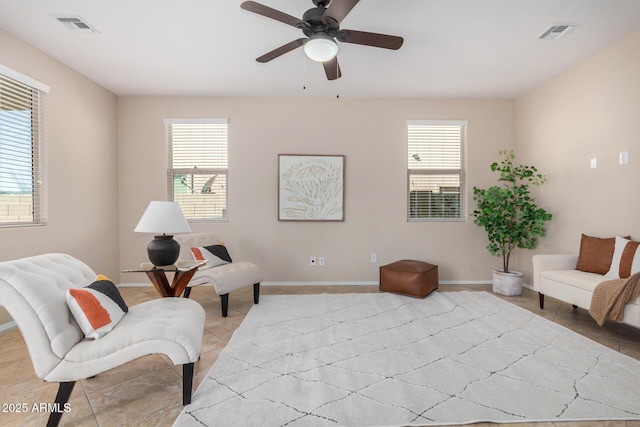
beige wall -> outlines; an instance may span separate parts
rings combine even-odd
[[[117,161],[116,150],[116,96],[55,60],[0,29],[0,63],[47,85],[52,89],[45,99],[46,116],[45,129],[46,181],[48,197],[48,225],[36,227],[0,228],[0,261],[49,252],[67,252],[83,260],[95,270],[117,277],[118,273]],[[4,310],[2,310],[0,325],[3,321]]]
[[[610,46],[568,71],[521,97],[516,101],[517,133],[517,150],[523,160],[539,167],[548,176],[548,183],[538,192],[540,203],[555,215],[548,229],[548,236],[542,239],[536,252],[553,253],[578,253],[581,233],[598,236],[628,235],[640,240],[640,222],[637,215],[640,210],[640,74],[640,30]],[[517,266],[526,273],[531,271],[531,253],[521,255]],[[630,164],[619,166],[619,152],[630,150]],[[593,156],[598,158],[598,169],[590,169],[590,160]]]
[[[334,99],[287,98],[141,97],[122,97],[118,99],[120,202],[120,260],[122,267],[146,260],[145,246],[152,236],[138,235],[132,231],[150,199],[165,199],[165,118],[228,117],[229,121],[229,223],[192,224],[194,231],[216,231],[228,245],[232,258],[254,261],[263,269],[265,282],[306,282],[377,281],[379,265],[405,258],[426,260],[439,265],[440,279],[446,281],[489,280],[490,268],[499,266],[498,260],[489,256],[483,232],[470,219],[466,222],[408,223],[406,217],[406,119],[468,119],[467,165],[469,186],[487,184],[491,178],[489,167],[499,149],[512,147],[515,139],[514,100]],[[340,223],[290,223],[277,221],[277,155],[282,154],[341,154],[346,156],[345,221]],[[311,255],[326,258],[326,266],[308,266],[308,260]],[[126,274],[121,276],[122,281],[145,281]],[[379,263],[370,263],[370,253],[377,253]]]
[[[165,134],[162,118],[229,117],[230,143],[229,223],[193,224],[194,231],[216,231],[227,242],[234,258],[255,261],[264,270],[266,282],[376,281],[379,266],[400,258],[418,258],[440,264],[441,281],[487,280],[500,261],[487,255],[485,234],[469,220],[461,223],[410,223],[406,222],[405,120],[410,119],[469,119],[467,152],[468,204],[473,207],[470,190],[473,185],[486,186],[495,183],[488,165],[497,158],[498,149],[515,147],[521,160],[537,165],[550,179],[539,193],[539,201],[556,215],[538,250],[518,253],[516,266],[530,275],[531,255],[537,252],[577,252],[580,232],[596,235],[628,234],[640,237],[640,227],[633,217],[638,207],[640,108],[640,33],[635,33],[516,100],[329,99],[293,98],[117,97],[72,70],[8,34],[0,30],[0,63],[52,86],[47,99],[47,183],[49,187],[48,225],[41,227],[0,229],[0,261],[51,251],[68,252],[85,260],[96,270],[117,277],[120,269],[145,260],[145,245],[151,237],[131,232],[149,200],[165,199]],[[277,221],[277,155],[283,153],[346,155],[346,220],[342,223],[286,223]],[[631,151],[631,165],[616,165],[620,150]],[[308,267],[309,255],[326,257],[326,266]],[[135,275],[120,275],[120,281],[147,281]],[[589,170],[589,157],[598,157],[599,169]],[[378,253],[379,263],[369,263],[369,253]]]

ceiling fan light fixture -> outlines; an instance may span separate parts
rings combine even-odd
[[[319,33],[311,36],[305,43],[304,48],[305,53],[309,59],[318,62],[325,62],[335,58],[338,52],[338,48],[337,44],[333,38],[323,33]]]

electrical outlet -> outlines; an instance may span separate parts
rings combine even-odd
[[[316,264],[316,257],[312,256],[309,259],[309,265],[311,266],[315,266]]]
[[[323,257],[319,257],[318,259],[318,263],[320,266],[324,266],[325,264],[325,258]]]
[[[377,255],[376,253],[372,253],[370,256],[370,259],[371,263],[376,263],[377,261]]]

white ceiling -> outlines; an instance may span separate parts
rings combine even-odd
[[[241,0],[0,0],[0,27],[55,58],[118,95],[309,96],[372,97],[490,97],[509,98],[518,96],[640,27],[640,0],[362,0],[342,22],[341,28],[398,35],[405,39],[404,45],[397,51],[340,43],[339,61],[344,76],[336,81],[327,81],[322,66],[304,58],[302,49],[298,49],[266,64],[256,63],[255,58],[302,35],[301,30],[240,9]],[[258,0],[263,4],[299,18],[314,5],[311,0]],[[560,41],[538,40],[537,36],[554,23],[578,23],[577,28]],[[80,16],[99,32],[88,34],[69,30],[55,19],[61,16]]]

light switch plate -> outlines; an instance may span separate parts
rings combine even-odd
[[[629,164],[629,151],[624,151],[620,152],[620,165],[624,165]]]
[[[590,168],[593,169],[597,168],[597,157],[592,157],[590,160]]]

